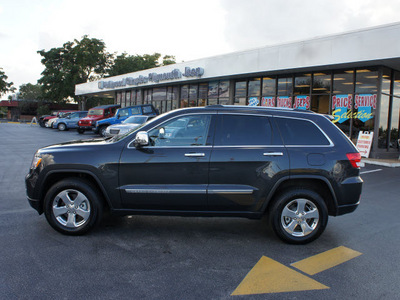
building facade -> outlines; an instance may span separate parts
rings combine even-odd
[[[76,85],[76,94],[85,97],[90,96],[109,97],[114,99],[114,103],[126,106],[151,103],[163,113],[177,108],[221,104],[281,107],[307,109],[320,113],[332,115],[335,122],[352,141],[356,142],[359,132],[374,132],[374,137],[370,157],[381,158],[399,157],[400,87],[400,40],[394,38],[400,35],[400,23],[396,23],[367,29],[291,43],[238,52],[106,78],[98,81]]]

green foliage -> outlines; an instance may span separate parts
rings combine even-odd
[[[43,99],[43,95],[42,90],[40,85],[34,85],[30,83],[26,84],[22,84],[19,88],[19,99],[26,100],[34,100]]]
[[[51,109],[50,111],[49,105],[39,105],[39,107],[37,109],[37,115],[39,116],[46,115],[50,115],[51,113]]]
[[[17,89],[14,87],[13,86],[13,82],[7,82],[8,76],[6,76],[2,68],[0,66],[0,96],[8,92],[13,92]]]
[[[48,51],[41,50],[37,52],[43,57],[41,61],[45,68],[41,75],[43,76],[37,82],[42,85],[44,96],[52,102],[66,102],[68,98],[72,98],[79,99],[75,95],[75,85],[81,83],[98,79],[103,76],[111,61],[111,55],[105,51],[106,47],[104,42],[98,39],[93,38],[91,39],[86,35],[79,41],[75,39],[73,42],[64,43],[62,47],[57,48],[53,48]]]
[[[87,110],[93,107],[103,105],[114,104],[114,99],[112,98],[107,98],[93,97],[89,97],[88,99],[87,97],[86,107],[85,105],[86,109]]]
[[[160,53],[148,54],[144,54],[143,56],[137,55],[129,55],[125,52],[115,57],[113,63],[107,71],[108,74],[107,77],[111,76],[115,76],[119,75],[153,68],[158,67],[164,65],[175,64],[175,57],[170,55],[165,55],[161,64],[159,62],[161,55]]]

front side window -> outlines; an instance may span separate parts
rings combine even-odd
[[[169,147],[170,146],[202,146],[206,145],[210,125],[211,117],[210,115],[186,115],[168,121],[149,131],[150,145],[155,146]]]
[[[248,146],[261,145],[259,146],[271,145],[272,136],[271,127],[268,118],[263,116],[233,115],[220,115],[216,128],[216,134],[214,142],[215,146]]]

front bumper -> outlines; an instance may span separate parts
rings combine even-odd
[[[32,199],[28,197],[27,198],[29,203],[31,207],[35,209],[39,214],[40,216],[43,212],[43,207],[40,201],[36,199]]]

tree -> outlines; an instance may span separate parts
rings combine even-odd
[[[34,85],[30,83],[26,83],[28,84],[22,84],[19,88],[19,99],[26,100],[39,100],[44,98],[42,93],[42,89],[40,85]]]
[[[119,75],[153,68],[165,65],[174,64],[175,62],[175,57],[170,55],[165,55],[161,64],[159,62],[161,55],[160,53],[148,54],[144,54],[143,56],[137,55],[129,55],[125,52],[121,54],[114,57],[113,63],[107,71],[108,75],[106,76],[115,76]]]
[[[0,66],[0,96],[9,92],[13,92],[17,89],[14,87],[13,86],[13,82],[7,82],[8,76],[6,76],[2,68]]]
[[[106,47],[102,40],[90,38],[86,35],[79,41],[75,39],[73,42],[64,43],[62,47],[49,49],[49,51],[41,50],[37,52],[43,57],[41,61],[45,68],[41,74],[42,76],[38,81],[42,86],[44,97],[53,102],[65,102],[69,99],[73,98],[79,102],[80,98],[75,95],[75,85],[98,79],[104,76],[105,72],[111,62],[112,55],[105,51]]]

